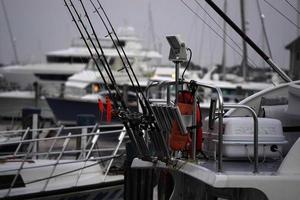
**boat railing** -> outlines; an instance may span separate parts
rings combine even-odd
[[[254,146],[254,173],[258,172],[258,125],[257,116],[254,110],[248,106],[244,105],[236,104],[224,104],[223,95],[221,90],[219,87],[209,84],[202,83],[196,82],[192,82],[198,89],[199,87],[211,89],[217,93],[216,97],[218,104],[217,102],[218,109],[214,110],[218,116],[218,141],[217,156],[218,154],[217,161],[217,171],[222,172],[223,170],[223,120],[224,108],[237,108],[246,109],[250,111],[254,120],[254,142],[253,140]],[[173,106],[171,99],[171,91],[170,87],[175,85],[177,83],[174,81],[172,82],[157,82],[152,84],[147,87],[146,92],[147,97],[149,98],[151,88],[155,87],[162,88],[166,89],[166,97],[163,99],[159,99],[159,101],[149,99],[154,103],[163,103],[166,105]],[[192,136],[192,159],[196,160],[196,131],[194,128]],[[195,126],[196,124],[196,112],[193,112],[193,119],[192,125]],[[184,84],[187,85],[191,82],[181,81],[178,83],[183,87]],[[194,101],[194,111],[196,107],[196,101]],[[165,122],[166,126],[169,124]],[[197,92],[195,96],[197,97]]]
[[[0,174],[14,174],[12,180],[5,196],[8,197],[16,186],[18,177],[24,172],[31,169],[49,167],[50,175],[46,176],[42,174],[40,179],[34,180],[24,184],[32,184],[40,181],[43,186],[40,191],[46,191],[49,185],[51,179],[71,173],[77,173],[74,181],[73,186],[77,186],[79,181],[82,176],[84,169],[98,165],[103,173],[103,181],[105,181],[115,159],[122,156],[125,150],[122,144],[126,135],[126,131],[123,125],[100,125],[96,124],[93,126],[86,126],[68,127],[62,126],[54,128],[48,128],[34,129],[28,128],[23,130],[7,131],[0,131],[1,138],[7,138],[0,142],[0,157],[1,165],[10,164],[15,163],[12,168],[4,167],[0,168]],[[63,166],[69,164],[78,164],[69,172],[58,174],[57,170],[58,166]],[[35,162],[39,163],[35,165],[27,164]],[[99,148],[99,144],[105,145]]]
[[[253,118],[254,122],[254,132],[253,137],[254,149],[254,167],[253,171],[254,173],[258,173],[258,118],[256,112],[250,107],[246,105],[238,104],[224,104],[224,108],[237,108],[244,109],[248,110],[251,114]]]

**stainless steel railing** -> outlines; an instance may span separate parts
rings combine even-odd
[[[42,174],[40,179],[30,181],[28,184],[41,181],[42,187],[40,192],[47,190],[51,179],[59,176],[56,171],[57,167],[73,163],[78,163],[78,167],[73,171],[68,172],[71,173],[77,172],[76,173],[73,185],[67,187],[77,186],[85,168],[89,167],[87,163],[92,161],[94,165],[99,165],[104,162],[108,162],[105,166],[101,166],[101,170],[104,174],[103,181],[105,181],[112,165],[113,160],[121,155],[120,152],[125,150],[125,148],[121,146],[125,138],[126,132],[122,125],[107,125],[105,126],[96,124],[93,126],[67,127],[62,126],[53,128],[35,129],[28,128],[24,130],[4,131],[0,131],[0,136],[8,139],[4,142],[0,142],[0,148],[9,146],[15,149],[13,152],[1,152],[0,158],[1,162],[0,169],[0,174],[13,173],[14,176],[6,193],[3,197],[11,196],[16,184],[18,176],[30,169],[51,167],[50,175],[46,177]],[[113,135],[116,137],[113,143],[109,142],[103,148],[99,148],[98,145],[99,141],[104,141],[103,137]],[[26,165],[26,163],[34,161],[38,162],[40,160],[52,162],[44,162],[38,165]],[[15,168],[11,169],[2,167],[9,163],[16,163]],[[104,131],[100,131],[100,129],[109,127],[115,130]],[[9,137],[15,138],[10,141]],[[99,155],[105,152],[105,155]],[[60,175],[68,173],[67,171]]]
[[[224,104],[223,95],[221,89],[215,86],[208,84],[198,82],[194,82],[194,84],[198,87],[208,88],[213,90],[217,92],[218,108],[217,115],[218,113],[218,146],[217,151],[218,157],[217,162],[218,162],[217,166],[217,170],[218,172],[222,172],[223,168],[223,119],[224,107],[227,108],[240,108],[249,110],[254,120],[254,173],[258,173],[258,123],[257,116],[254,110],[248,106],[244,105],[236,104],[227,104],[229,105]],[[149,97],[149,92],[152,87],[158,87],[167,89],[165,102],[167,105],[171,105],[171,97],[170,86],[174,86],[177,82],[162,82],[160,83],[156,83],[149,86],[146,91],[147,97]],[[196,159],[196,135],[195,132],[192,136],[192,159]],[[193,121],[194,126],[196,122],[195,123],[196,115],[195,117],[196,112],[194,112]],[[189,82],[181,82],[181,85],[185,84],[189,84]],[[164,101],[161,98],[160,101]],[[195,109],[195,104],[194,106],[194,111]]]

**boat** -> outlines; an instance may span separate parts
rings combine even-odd
[[[47,97],[46,99],[49,106],[55,115],[56,123],[61,124],[70,125],[78,123],[78,116],[87,115],[91,116],[94,120],[100,124],[120,123],[120,120],[116,116],[112,116],[110,120],[107,116],[107,110],[106,97],[109,96],[108,91],[102,91],[97,93],[85,95],[79,98],[77,97],[62,98],[58,97]],[[138,111],[137,97],[135,93],[127,90],[125,97],[126,101],[129,105],[130,109]],[[103,103],[104,110],[102,112],[99,108],[99,100]]]
[[[101,114],[98,107],[98,100],[101,99],[105,105],[104,97],[108,95],[108,92],[100,75],[98,75],[97,69],[94,61],[92,59],[85,69],[69,77],[65,84],[63,97],[51,96],[46,97],[48,103],[54,115],[57,122],[69,124],[72,123],[76,123],[77,114],[90,114],[95,116],[99,122]],[[139,38],[132,27],[124,27],[118,31],[120,35],[120,39],[123,47],[135,71],[136,75],[139,79],[141,87],[146,88],[150,78],[153,74],[155,70],[155,63],[159,62],[162,56],[159,52],[152,50],[144,49]],[[122,62],[117,51],[111,45],[110,48],[102,48],[110,64],[112,72],[125,94],[127,94],[126,101],[128,100],[131,108],[137,110],[137,98],[135,93],[130,86],[130,81],[124,69],[122,71]],[[66,108],[71,108],[67,113],[65,112]],[[109,78],[105,74],[104,78]]]
[[[223,93],[219,87],[213,84],[203,83],[196,81],[179,81],[178,77],[175,81],[161,83],[159,87],[175,88],[175,101],[171,100],[171,92],[168,92],[166,100],[157,99],[149,100],[158,129],[146,133],[145,140],[139,141],[132,139],[132,146],[136,151],[131,167],[132,173],[140,173],[140,175],[132,178],[126,182],[128,188],[145,191],[137,195],[128,191],[126,198],[135,199],[242,199],[276,200],[285,199],[299,199],[300,193],[298,186],[300,182],[300,132],[299,128],[300,122],[299,112],[300,98],[300,81],[293,81],[279,68],[273,62],[270,58],[260,50],[258,50],[267,62],[285,82],[251,95],[238,103],[225,103]],[[215,90],[216,96],[211,99],[209,114],[205,120],[199,122],[197,117],[199,112],[195,103],[198,97],[197,90],[200,86]],[[212,0],[205,1],[219,14],[255,49],[259,49],[254,42],[241,31]],[[172,37],[173,43],[169,44],[177,54],[170,59],[176,64],[180,62],[181,50],[176,51],[174,43],[183,44]],[[143,144],[147,144],[155,149],[149,156],[146,149],[139,149]],[[145,181],[144,177],[149,173],[155,178]],[[158,143],[157,140],[164,137],[165,143]],[[133,138],[142,139],[136,133]],[[194,89],[193,98],[189,96]],[[226,107],[229,111],[223,114]]]
[[[65,127],[63,126],[40,129],[34,128],[29,128],[22,130],[0,131],[0,147],[1,151],[0,160],[0,177],[1,181],[0,194],[0,199],[41,199],[45,200],[56,199],[97,199],[101,198],[118,199],[122,198],[124,192],[123,187],[124,177],[121,172],[124,149],[123,143],[126,139],[125,132],[122,125],[115,125],[115,130],[109,130],[107,127],[96,124],[89,126]]]
[[[12,65],[4,66],[0,68],[0,72],[4,77],[7,82],[14,86],[14,89],[24,90],[28,90],[33,89],[33,83],[37,82],[45,88],[45,90],[52,89],[53,91],[53,87],[60,87],[62,83],[66,81],[69,76],[84,69],[87,63],[84,52],[85,47],[76,40],[73,40],[71,47],[62,50],[52,51],[46,53],[46,62],[44,63],[29,64],[23,65]]]
[[[175,80],[151,85],[154,87],[167,87],[166,98],[148,99],[152,96],[143,94],[140,86],[135,89],[141,95],[140,100],[142,112],[131,112],[120,97],[114,100],[118,115],[125,127],[130,140],[127,149],[129,166],[125,172],[125,199],[235,199],[257,199],[262,200],[299,199],[300,169],[300,129],[299,105],[300,101],[300,81],[293,81],[235,24],[229,18],[212,0],[204,0],[212,7],[272,68],[278,75],[285,82],[263,90],[248,97],[238,103],[224,104],[223,91],[217,86],[192,80],[180,80],[180,65],[187,60],[187,49],[184,43],[176,36],[166,36],[170,46],[169,60],[175,63]],[[200,117],[201,109],[198,105],[199,91],[200,86],[214,90],[216,94],[211,100],[208,118],[201,121]],[[81,19],[78,10],[83,10],[88,20],[89,16],[82,1],[76,7],[72,1],[65,1],[67,7],[77,28],[81,33],[88,28],[93,28],[92,24],[87,25]],[[107,32],[117,38],[115,31],[100,2],[98,0],[99,7],[107,22],[102,22],[105,26],[108,25],[113,31],[107,30]],[[231,109],[224,114],[224,108]],[[113,87],[117,88],[117,84],[112,82]],[[95,5],[95,12],[99,12]],[[127,76],[133,77],[134,73]],[[127,67],[131,68],[130,62]]]
[[[63,50],[48,52],[46,56],[47,63],[30,64],[24,65],[17,64],[19,65],[4,66],[0,68],[0,72],[4,78],[1,78],[0,107],[1,114],[0,115],[3,118],[22,118],[22,109],[31,107],[40,108],[41,110],[41,116],[47,119],[53,119],[53,114],[43,96],[51,94],[62,94],[63,84],[69,76],[84,69],[86,65],[84,58],[80,59],[81,55],[81,52],[85,47],[74,42],[73,43],[72,47]],[[73,53],[69,52],[72,48]]]

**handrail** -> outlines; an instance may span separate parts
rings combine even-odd
[[[17,140],[4,142],[0,142],[0,146],[17,145],[14,151],[10,153],[6,151],[6,155],[0,156],[1,160],[7,161],[7,163],[16,162],[15,168],[10,168],[0,169],[0,173],[15,172],[13,179],[6,193],[3,197],[13,196],[12,190],[14,190],[17,179],[25,170],[45,167],[49,167],[50,173],[44,178],[42,173],[39,179],[35,179],[29,183],[41,181],[42,186],[40,192],[49,190],[50,179],[69,173],[78,172],[73,176],[77,176],[74,181],[75,185],[68,185],[67,187],[77,186],[80,178],[83,174],[84,169],[91,166],[98,165],[102,162],[108,162],[112,159],[117,158],[117,154],[119,150],[124,150],[124,148],[120,148],[126,133],[126,131],[123,126],[118,125],[106,126],[105,127],[119,128],[117,129],[109,131],[99,131],[104,126],[99,126],[96,124],[92,126],[68,127],[61,126],[56,128],[36,129],[30,129],[13,131],[1,132],[9,136],[8,132],[13,133],[18,132],[22,136]],[[101,135],[114,134],[116,133],[123,136],[122,137],[117,144],[113,144],[114,146],[103,148],[98,148],[96,144]],[[68,172],[64,172],[60,174],[57,174],[58,166],[72,163],[78,163]],[[34,145],[40,142],[48,142],[46,146],[42,149],[33,149]],[[54,161],[52,162],[40,162],[35,165],[29,165],[25,164],[34,161],[39,160],[40,157],[43,160]],[[102,151],[110,151],[110,156],[100,156],[95,157],[96,153]],[[69,150],[68,144],[71,144],[71,140],[73,145],[80,149]],[[102,166],[102,171],[106,172],[105,178],[106,177],[112,163],[110,162],[109,167],[104,169]],[[55,130],[53,136],[49,137],[45,133]],[[85,142],[84,146],[79,147],[77,142],[81,142]],[[58,147],[60,147],[60,151],[52,151]],[[88,161],[92,161],[92,164],[88,164]],[[38,134],[31,134],[35,131]],[[68,133],[68,135],[63,135],[63,133]],[[70,155],[75,157],[70,159]],[[77,130],[81,131],[81,135]],[[87,141],[80,140],[81,138]],[[69,159],[64,161],[64,158]]]
[[[34,129],[35,128],[29,130],[31,131],[56,131],[60,129],[61,127],[61,126],[59,127],[42,128]],[[93,128],[94,126],[95,125],[90,125],[88,126],[76,126],[64,127],[64,130],[73,130],[85,128]],[[19,129],[21,130],[16,130],[0,131],[0,135],[3,134],[22,133],[28,130],[26,129]],[[112,128],[121,127],[121,130],[124,125],[122,124],[113,124],[109,125],[99,125],[99,128]]]
[[[0,147],[2,145],[10,145],[22,143],[24,144],[25,143],[37,142],[42,141],[46,141],[58,139],[73,138],[81,137],[86,136],[100,135],[104,135],[108,134],[117,133],[121,131],[123,129],[117,129],[119,130],[111,131],[104,131],[99,133],[95,132],[94,133],[92,132],[84,134],[75,134],[68,136],[63,136],[47,138],[33,139],[24,140],[18,141],[8,142],[4,142],[0,143]]]
[[[254,122],[254,173],[258,173],[258,118],[256,112],[250,107],[246,105],[236,104],[224,104],[224,108],[242,108],[247,110],[250,111],[251,114],[253,118]]]

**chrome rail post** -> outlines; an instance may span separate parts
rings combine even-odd
[[[119,139],[119,141],[112,155],[113,157],[116,156],[119,149],[124,139],[126,134],[126,130],[125,127],[124,127],[120,134]],[[112,158],[107,166],[105,170],[105,174],[103,180],[104,182],[110,169],[114,159]]]
[[[84,147],[84,151],[81,151],[80,156],[79,154],[78,159],[81,159],[82,155],[83,157],[85,156],[85,152],[87,147],[91,142],[94,137],[92,137],[93,135],[89,136],[88,135],[88,139]],[[93,128],[89,134],[90,134],[97,133],[95,134],[99,133],[100,129],[97,130],[97,129],[99,125],[97,122],[93,127]]]
[[[32,138],[37,138],[39,133],[38,132],[38,114],[33,114],[32,119]],[[39,142],[37,141],[33,143],[35,144],[34,145],[32,150],[33,152],[33,159],[37,159],[36,154],[38,150],[38,144]]]
[[[31,142],[28,147],[27,150],[27,151],[23,159],[22,160],[21,164],[15,176],[14,177],[14,178],[6,195],[6,196],[10,196],[9,195],[16,181],[18,176],[20,175],[21,171],[23,168],[27,158],[28,158],[28,157],[34,146],[34,142]],[[21,141],[24,142],[24,140]],[[25,133],[24,135],[26,135]]]
[[[197,103],[196,99],[197,95],[197,90],[194,97],[193,109],[192,118],[192,127],[196,127],[192,129],[192,159],[195,160],[196,160],[197,141],[197,127],[196,129],[197,125]]]
[[[57,139],[62,131],[63,131],[64,127],[62,124],[57,132],[57,135],[56,133],[55,138],[52,143],[50,147],[46,156],[45,155],[45,159],[48,159],[49,156],[52,151],[57,140]]]
[[[256,112],[250,107],[246,105],[236,104],[237,105],[231,104],[225,104],[224,107],[227,108],[242,108],[247,110],[250,111],[251,114],[253,118],[254,122],[254,169],[253,173],[258,173],[258,118]]]
[[[178,101],[179,85],[179,76],[180,62],[175,62],[175,105],[178,105]]]
[[[219,105],[218,103],[219,108],[218,112],[219,118],[219,124],[218,143],[218,172],[222,172],[223,168],[223,158],[222,160],[223,154],[223,113],[224,109],[223,104],[224,104],[223,99],[223,97],[221,89],[217,87],[215,87],[216,90],[218,94]]]
[[[13,155],[14,156],[16,156],[20,149],[24,141],[30,130],[30,128],[28,127],[25,132],[22,138],[21,139],[21,140],[16,149]]]
[[[69,144],[70,138],[69,136],[71,136],[71,132],[69,132],[68,136],[65,140],[63,144],[62,150],[61,151],[54,165],[49,177],[46,180],[45,184],[42,190],[40,191],[45,191],[48,185],[50,180],[54,173],[58,164],[61,159],[61,157],[62,157],[67,146]]]
[[[94,135],[93,139],[92,140],[92,144],[90,148],[86,157],[83,158],[85,159],[83,167],[81,168],[78,174],[76,179],[74,187],[75,185],[76,187],[82,174],[83,170],[86,166],[86,164],[97,142],[99,137],[99,134],[98,135]],[[96,133],[98,133],[101,131],[98,129]]]

